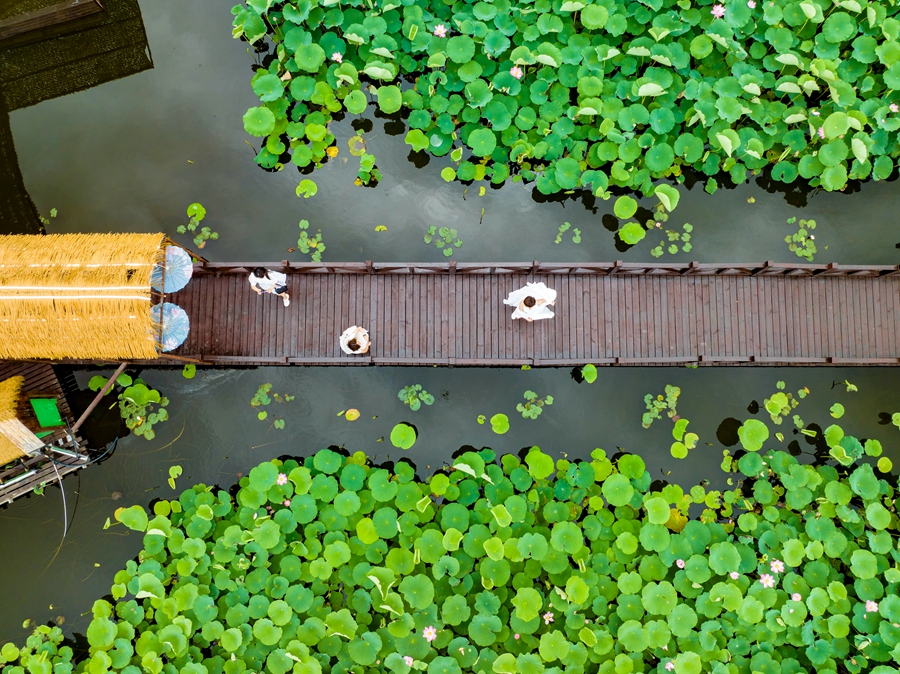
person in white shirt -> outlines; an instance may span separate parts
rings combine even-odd
[[[516,307],[512,314],[512,319],[524,318],[528,322],[536,320],[553,318],[554,314],[549,307],[554,306],[557,295],[556,291],[547,287],[543,282],[535,283],[529,283],[524,287],[512,292],[508,298],[504,300],[504,304]]]
[[[367,330],[354,325],[345,330],[341,335],[339,340],[342,351],[349,355],[364,354],[368,352],[370,345],[370,340]]]
[[[267,293],[271,294],[275,294],[283,298],[284,307],[290,306],[290,302],[287,285],[287,276],[283,273],[277,272],[260,267],[253,270],[249,277],[249,282],[251,286],[257,294]]]

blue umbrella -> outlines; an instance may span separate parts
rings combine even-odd
[[[185,340],[189,333],[190,322],[187,313],[180,307],[172,303],[165,302],[160,305],[153,305],[151,309],[151,315],[154,322],[158,324],[160,320],[160,313],[162,313],[162,321],[161,350],[165,352],[171,351],[179,347]]]
[[[184,250],[176,246],[167,246],[165,252],[165,271],[158,265],[154,266],[151,275],[151,284],[154,289],[168,293],[175,292],[185,287],[192,276],[193,262],[190,255]]]

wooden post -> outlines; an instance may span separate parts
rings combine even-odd
[[[71,432],[73,435],[96,407],[100,401],[115,383],[116,379],[124,370],[128,364],[127,362],[122,362],[115,372],[99,392],[95,398],[71,428]]]

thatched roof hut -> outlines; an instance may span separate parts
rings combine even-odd
[[[16,375],[0,382],[0,427],[7,422],[15,422],[17,418],[17,411],[20,393],[25,378]],[[0,431],[0,466],[10,462],[24,455],[23,451]]]
[[[51,359],[131,360],[158,358],[157,339],[160,326],[151,319],[151,273],[155,265],[164,263],[164,248],[171,243],[163,234],[62,234],[45,236],[25,235],[0,236],[0,360]]]

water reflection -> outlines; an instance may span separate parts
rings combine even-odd
[[[25,187],[20,169],[9,118],[10,112],[90,88],[152,68],[153,64],[140,10],[137,0],[104,0],[104,11],[93,17],[61,24],[49,35],[44,31],[32,31],[18,35],[15,39],[0,43],[0,223],[4,234],[35,234],[43,232],[43,225],[36,207]],[[35,3],[20,1],[5,4],[0,18],[10,18],[34,9]]]

